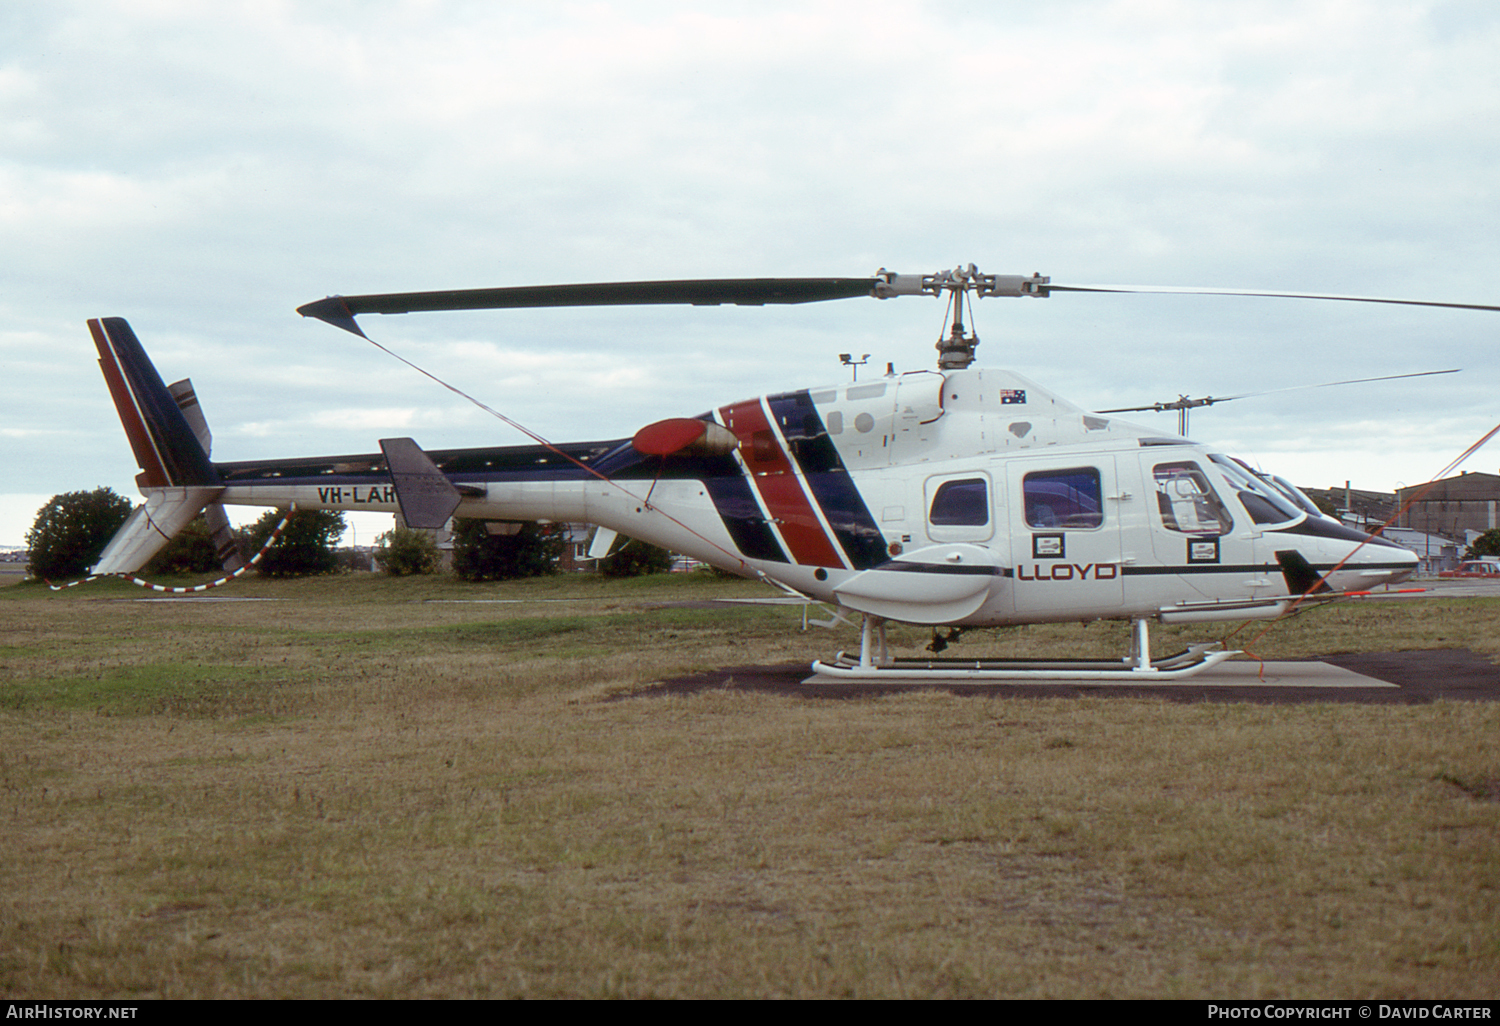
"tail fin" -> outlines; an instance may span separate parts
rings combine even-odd
[[[120,318],[90,319],[88,325],[100,355],[100,365],[141,472],[136,481],[143,490],[163,487],[212,486],[219,482],[206,450],[146,354],[127,322]]]
[[[100,356],[100,365],[141,472],[135,480],[148,500],[123,524],[92,569],[94,573],[124,573],[137,571],[208,505],[217,547],[228,548],[230,530],[222,509],[212,502],[224,491],[210,458],[211,435],[188,380],[166,386],[125,319],[105,318],[87,321]]]

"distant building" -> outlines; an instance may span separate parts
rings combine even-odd
[[[559,569],[566,572],[597,570],[596,561],[587,558],[593,533],[595,529],[593,525],[582,523],[568,523],[560,525],[564,532],[565,546],[557,564]]]
[[[1383,537],[1415,552],[1419,558],[1417,573],[1421,575],[1429,575],[1458,566],[1462,547],[1460,543],[1445,537],[1411,529],[1392,526],[1381,532]]]
[[[1500,526],[1500,475],[1476,472],[1443,479],[1429,485],[1419,485],[1401,489],[1398,494],[1403,504],[1409,503],[1397,525],[1452,539],[1456,542]]]
[[[1325,489],[1303,488],[1304,492],[1324,509],[1336,511],[1341,520],[1348,524],[1371,532],[1394,516],[1398,507],[1397,494],[1352,488],[1347,482],[1344,486]]]
[[[1444,521],[1438,515],[1439,506],[1428,507],[1415,505],[1398,518],[1397,513],[1406,499],[1417,492],[1420,486],[1393,493],[1356,489],[1347,484],[1328,489],[1305,488],[1301,489],[1324,508],[1335,510],[1344,524],[1372,533],[1394,518],[1394,523],[1381,531],[1383,537],[1415,552],[1419,558],[1418,574],[1428,575],[1457,566],[1467,540],[1463,529],[1456,529],[1451,515]],[[1446,492],[1441,481],[1425,498],[1434,501]],[[1489,475],[1461,475],[1465,478],[1489,477],[1498,484],[1500,479]],[[1423,523],[1422,514],[1426,514],[1429,522]]]

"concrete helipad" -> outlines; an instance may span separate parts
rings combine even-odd
[[[1078,683],[1102,687],[1236,687],[1353,688],[1395,688],[1399,685],[1324,662],[1299,661],[1293,662],[1240,662],[1222,663],[1186,678],[1154,681],[1149,676],[1120,674],[1120,679],[1057,683]],[[956,680],[952,681],[933,681],[931,686],[998,686],[1049,683],[1043,680],[974,682]],[[833,676],[815,674],[801,680],[804,685],[837,685],[850,683]]]
[[[1109,682],[1046,681],[924,684],[809,681],[810,668],[806,663],[729,667],[669,680],[634,693],[638,696],[691,693],[709,689],[765,691],[816,699],[845,699],[917,690],[942,690],[973,697],[1147,697],[1176,702],[1247,702],[1261,704],[1324,702],[1418,704],[1439,700],[1500,701],[1500,665],[1462,648],[1419,651],[1332,655],[1319,660],[1260,662],[1243,659],[1227,662],[1186,680],[1153,684],[1135,681]]]

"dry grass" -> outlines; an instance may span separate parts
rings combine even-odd
[[[549,581],[488,588],[363,578],[239,585],[231,594],[281,601],[212,604],[140,603],[111,583],[54,595],[31,588],[0,588],[0,991],[9,997],[978,996],[1493,997],[1500,974],[1500,704],[1439,703],[1425,707],[1178,705],[1131,699],[985,699],[932,692],[835,703],[730,691],[605,702],[650,681],[711,666],[810,658],[851,643],[853,632],[798,634],[796,610],[652,608],[658,603],[764,591],[739,583]],[[1456,644],[1500,655],[1500,602],[1472,600],[1338,607],[1281,626],[1257,646],[1263,656]],[[1121,649],[1118,626],[1028,628],[964,642],[965,650]],[[526,604],[448,604],[474,595]]]

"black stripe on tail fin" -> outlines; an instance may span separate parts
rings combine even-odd
[[[218,484],[218,477],[208,455],[125,319],[104,318],[87,321],[100,356],[100,365],[141,472],[136,479],[141,488]]]

